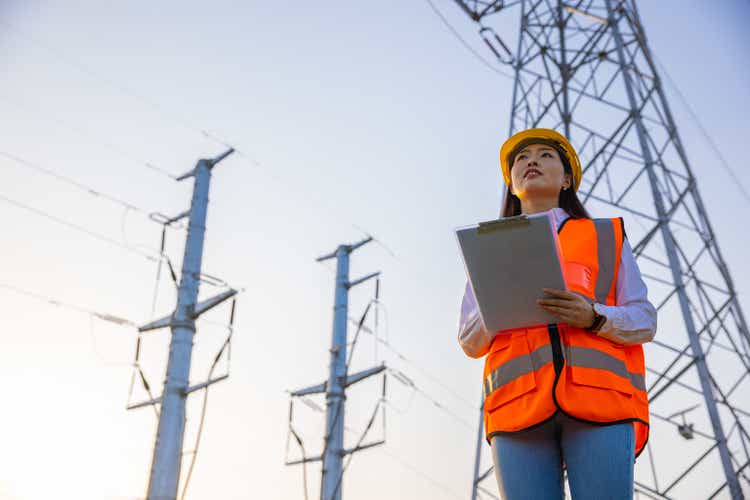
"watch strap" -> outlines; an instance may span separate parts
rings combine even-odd
[[[606,323],[607,317],[598,313],[592,302],[592,309],[594,313],[594,319],[591,325],[584,329],[588,330],[586,331],[598,332],[603,326]]]

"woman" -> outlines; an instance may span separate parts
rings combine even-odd
[[[494,332],[484,330],[471,288],[467,285],[461,309],[459,343],[468,356],[476,358],[486,355],[483,384],[485,433],[491,445],[498,487],[505,500],[543,500],[564,498],[563,469],[567,469],[570,489],[574,500],[633,499],[633,461],[643,449],[648,437],[649,420],[642,344],[653,339],[656,328],[656,310],[647,298],[647,291],[627,240],[622,219],[592,219],[575,194],[581,179],[581,166],[575,150],[563,136],[550,129],[529,129],[513,135],[501,147],[500,160],[507,189],[502,217],[548,212],[558,230],[567,290],[542,289],[537,304],[559,320],[554,324]]]

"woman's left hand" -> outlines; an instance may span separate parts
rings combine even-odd
[[[538,299],[537,302],[544,310],[568,324],[575,327],[584,328],[591,326],[595,317],[592,305],[585,297],[577,293],[561,290],[543,288],[542,291],[556,298],[550,298]]]

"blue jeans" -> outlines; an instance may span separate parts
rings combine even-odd
[[[495,436],[491,441],[495,473],[501,495],[504,500],[558,500],[564,498],[563,459],[566,467],[572,500],[633,500],[634,431],[631,423],[598,426],[573,420],[558,411],[554,417],[540,426],[519,433]]]

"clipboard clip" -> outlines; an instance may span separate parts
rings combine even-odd
[[[525,226],[531,224],[526,214],[521,215],[515,216],[479,223],[477,229],[477,234],[484,234],[520,226]]]

